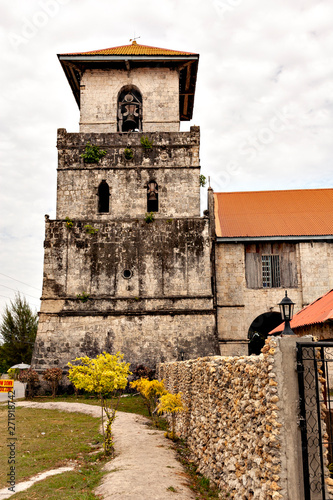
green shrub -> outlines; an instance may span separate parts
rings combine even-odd
[[[147,150],[152,149],[153,141],[150,141],[148,137],[146,136],[142,136],[140,140],[142,146]]]
[[[123,153],[126,160],[130,160],[133,159],[134,155],[134,153],[132,149],[127,147],[124,149],[124,153]]]
[[[101,158],[102,158],[106,155],[106,151],[101,149],[97,146],[92,145],[89,141],[85,148],[85,152],[81,156],[84,160],[85,163],[93,164],[99,162]]]
[[[200,187],[204,187],[206,185],[207,181],[205,176],[201,174],[199,178]]]
[[[146,219],[144,219],[147,224],[150,223],[152,223],[155,219],[155,217],[154,212],[149,212],[151,213],[146,213],[145,218]]]
[[[87,302],[90,296],[90,294],[86,292],[82,292],[82,294],[77,294],[77,298],[83,302]]]
[[[86,232],[86,233],[90,234],[94,234],[98,232],[98,230],[99,229],[95,228],[89,224],[88,224],[84,226],[84,228]]]
[[[69,230],[70,229],[73,227],[73,221],[68,217],[65,218],[66,226]]]

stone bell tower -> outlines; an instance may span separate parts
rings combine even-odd
[[[218,354],[211,260],[212,245],[208,217],[200,218],[200,198],[199,127],[191,127],[190,132],[179,132],[180,120],[190,120],[192,115],[199,54],[188,53],[133,44],[85,53],[63,54],[58,56],[80,110],[80,133],[69,133],[64,129],[58,129],[57,215],[55,220],[46,219],[43,291],[38,331],[33,358],[33,367],[38,370],[56,366],[66,370],[68,361],[82,355],[95,356],[104,350],[113,353],[121,351],[133,368],[139,364],[155,366],[157,362]],[[101,158],[95,162],[83,157],[87,145],[99,148]]]

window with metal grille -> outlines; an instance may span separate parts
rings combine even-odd
[[[280,268],[279,255],[262,255],[262,280],[264,288],[281,287],[280,274]]]

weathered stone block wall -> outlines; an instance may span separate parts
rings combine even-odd
[[[199,154],[200,132],[198,127],[191,127],[191,132],[173,133],[152,133],[148,135],[153,144],[152,150],[145,150],[140,143],[142,135],[138,133],[90,134],[67,133],[65,129],[59,129],[57,146],[59,151],[57,190],[57,218],[69,218],[106,220],[133,217],[143,218],[147,210],[147,183],[153,179],[158,185],[159,209],[155,217],[191,217],[200,215],[200,192],[199,177],[200,173]],[[106,151],[106,156],[97,164],[86,164],[81,156],[88,141]],[[108,213],[98,213],[98,187],[102,180],[106,180],[110,189],[110,207]],[[123,153],[126,146],[134,151],[134,160],[126,160]]]
[[[81,104],[80,109],[80,132],[117,132],[117,104],[118,94],[125,85],[134,85],[140,90],[142,97],[143,132],[156,131],[175,132],[179,131],[179,75],[178,70],[164,67],[157,67],[153,68],[134,68],[128,71],[124,69],[101,69],[85,70],[80,83]]]
[[[215,313],[211,279],[209,227],[208,218],[174,219],[176,220],[159,219],[150,224],[137,220],[92,222],[98,232],[92,235],[85,232],[84,223],[75,221],[71,229],[67,229],[65,221],[46,221],[43,294],[33,365],[38,368],[59,366],[65,369],[68,361],[82,355],[94,356],[105,349],[109,352],[123,352],[127,361],[135,365],[141,363],[153,366],[161,360],[178,359],[182,350],[187,358],[218,353],[215,325]],[[89,298],[85,303],[76,296],[85,292],[89,294]],[[125,277],[124,270],[130,271],[130,278]]]
[[[217,325],[221,351],[221,355],[240,355],[248,353],[247,336],[250,325],[260,314],[279,311],[278,303],[282,300],[284,293],[284,288],[259,288],[255,289],[247,287],[245,275],[245,248],[243,243],[217,243],[215,247],[216,276],[217,290]],[[333,287],[333,265],[332,244],[322,242],[296,243],[297,273],[297,287],[288,287],[288,295],[295,303],[295,313]]]
[[[153,368],[160,362],[180,359],[180,351],[184,352],[186,358],[214,354],[218,349],[215,336],[215,318],[211,311],[204,310],[197,312],[189,313],[183,310],[177,310],[172,313],[163,314],[163,308],[148,312],[137,311],[123,313],[92,311],[88,302],[86,311],[82,310],[81,314],[77,313],[47,314],[41,312],[37,339],[33,357],[33,367],[39,371],[56,366],[68,371],[67,363],[79,356],[86,356],[95,357],[104,350],[113,354],[119,351],[123,353],[125,361],[131,363],[133,369],[139,364],[144,364]]]
[[[300,258],[300,262],[302,277],[302,284],[303,306],[305,306],[309,304],[319,297],[333,288],[333,246],[331,242],[314,242],[303,242],[299,243]]]
[[[177,432],[186,439],[195,460],[199,465],[199,471],[214,481],[223,491],[225,487],[233,499],[246,500],[252,498],[258,500],[286,499],[303,500],[302,485],[300,431],[297,425],[298,416],[297,401],[298,394],[295,353],[295,338],[267,340],[261,356],[221,357],[213,357],[174,363],[166,363],[159,366],[159,379],[165,379],[166,387],[173,393],[181,391],[188,410],[177,417]]]
[[[84,291],[89,293],[92,299],[149,299],[153,300],[169,298],[180,299],[212,299],[210,255],[211,248],[208,236],[208,219],[200,218],[190,219],[158,219],[152,223],[136,220],[100,222],[90,222],[98,232],[94,234],[87,233],[82,222],[74,222],[72,228],[68,229],[65,221],[46,220],[46,228],[44,266],[43,299],[76,299],[76,295]],[[128,279],[124,275],[126,269],[132,274]],[[42,311],[46,308],[43,302]]]

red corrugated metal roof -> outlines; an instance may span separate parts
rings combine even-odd
[[[330,290],[329,292],[310,304],[300,311],[295,315],[290,323],[291,329],[296,329],[300,327],[321,323],[331,320],[333,320],[333,290]],[[271,334],[275,334],[283,331],[284,327],[284,322],[280,325],[268,333]]]
[[[148,46],[137,44],[137,42],[133,41],[132,44],[120,46],[104,49],[92,51],[75,53],[71,53],[61,54],[61,56],[72,55],[137,55],[161,56],[198,55],[194,53],[181,51]]]
[[[307,189],[303,190],[270,191],[214,193],[215,209],[216,233],[218,237],[245,237],[268,236],[329,235],[333,235],[333,189]]]

